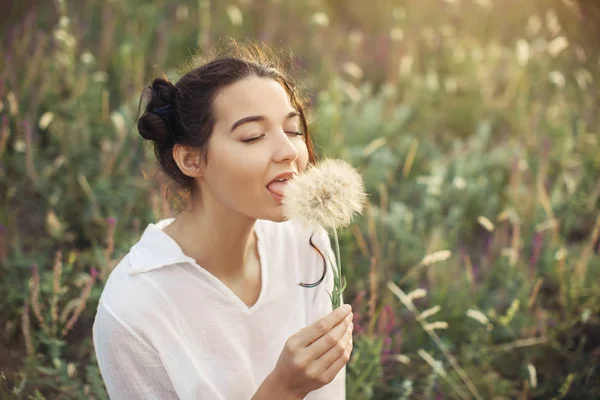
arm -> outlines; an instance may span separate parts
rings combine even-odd
[[[302,400],[302,397],[296,396],[292,394],[287,392],[279,385],[276,377],[271,372],[263,382],[260,386],[255,394],[251,400],[270,400],[274,399],[283,400]]]
[[[155,349],[141,337],[105,305],[101,302],[98,309],[93,328],[93,340],[99,367],[110,398],[114,400],[161,400],[178,399],[177,395]]]

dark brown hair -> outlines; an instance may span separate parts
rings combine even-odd
[[[284,58],[266,47],[250,42],[242,44],[233,40],[225,42],[226,50],[211,56],[208,60],[194,59],[185,66],[187,72],[174,84],[163,78],[157,78],[143,91],[140,102],[147,98],[145,109],[138,121],[138,131],[143,138],[154,142],[154,152],[160,169],[175,185],[170,185],[169,193],[171,198],[178,198],[185,201],[195,190],[193,178],[182,173],[173,157],[173,147],[177,144],[201,149],[204,157],[215,123],[213,101],[220,90],[239,81],[252,76],[272,79],[280,83],[288,95],[291,104],[299,113],[308,151],[310,163],[314,163],[315,159],[311,137],[309,133],[304,103],[295,83],[287,76]]]

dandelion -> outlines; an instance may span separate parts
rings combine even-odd
[[[297,177],[286,187],[283,201],[284,213],[288,219],[298,218],[306,227],[320,226],[332,230],[349,225],[355,213],[360,213],[363,209],[366,196],[360,174],[347,163],[340,160],[325,160]]]
[[[315,229],[320,226],[333,232],[335,246],[337,266],[334,277],[334,292],[332,296],[332,304],[335,309],[341,302],[341,295],[345,287],[341,284],[342,274],[337,228],[348,226],[356,213],[361,213],[366,199],[362,177],[351,165],[344,161],[329,159],[309,168],[286,185],[282,202],[284,215],[288,220],[297,219],[306,227]]]

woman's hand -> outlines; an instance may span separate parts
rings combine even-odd
[[[280,385],[283,391],[302,400],[309,393],[331,382],[348,361],[353,347],[352,341],[353,317],[350,305],[343,305],[309,326],[304,328],[289,338],[286,343],[272,374],[273,381]]]

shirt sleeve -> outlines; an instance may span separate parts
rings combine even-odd
[[[319,248],[328,259],[327,271],[325,279],[321,284],[314,289],[313,305],[311,309],[314,312],[309,317],[309,324],[330,313],[334,310],[329,296],[332,292],[334,287],[334,271],[336,260],[327,231],[321,228],[315,234],[314,244]],[[305,400],[346,400],[346,365],[338,373],[332,382],[315,391],[309,393]],[[315,253],[314,261],[318,265],[322,267],[322,258]],[[334,264],[332,266],[329,260]],[[342,305],[343,303],[343,294],[342,296]]]
[[[93,341],[100,371],[110,398],[114,400],[177,400],[178,397],[162,364],[159,355],[153,347],[115,315],[106,305],[100,302],[93,327]]]

